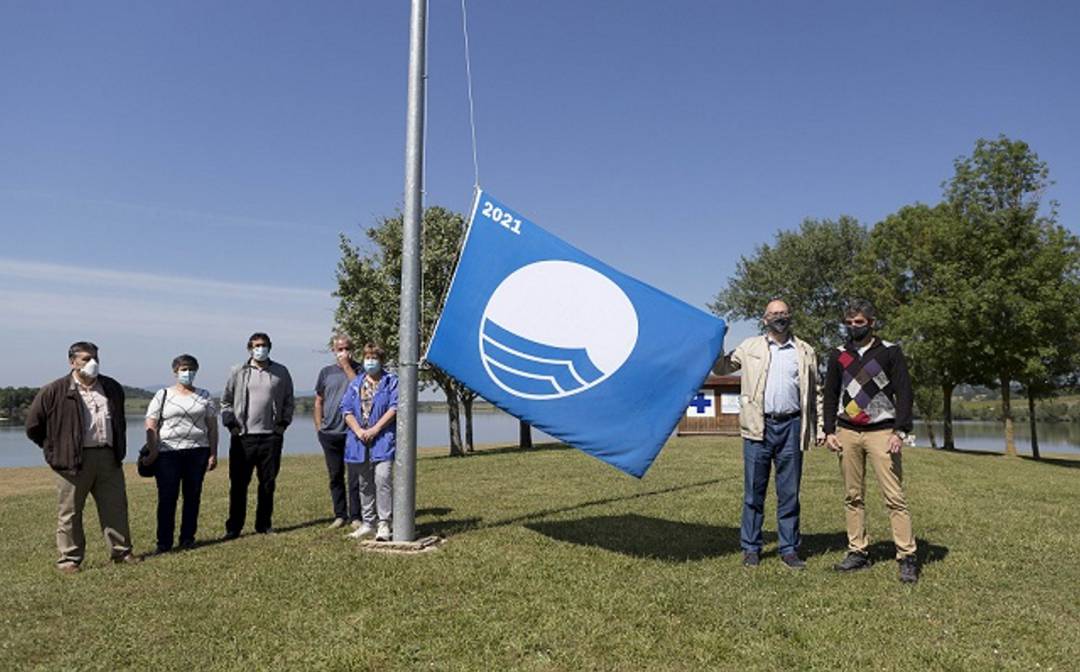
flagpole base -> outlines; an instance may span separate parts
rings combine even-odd
[[[358,543],[360,551],[392,554],[409,555],[421,554],[436,551],[445,544],[446,539],[438,536],[428,536],[412,541],[386,541],[364,540]]]

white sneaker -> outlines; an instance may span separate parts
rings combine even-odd
[[[327,527],[330,529],[337,529],[345,526],[346,522],[344,519],[339,517],[334,519],[332,523]]]
[[[355,530],[359,529],[362,525],[362,521],[358,520],[352,520],[350,524],[351,530]]]
[[[385,521],[379,521],[377,532],[375,538],[376,541],[391,541],[392,537],[392,532],[389,523]]]
[[[375,533],[375,528],[371,525],[367,523],[363,523],[355,530],[346,536],[350,538],[359,540],[373,536]]]

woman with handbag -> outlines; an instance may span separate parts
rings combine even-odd
[[[194,379],[199,365],[194,356],[183,354],[173,359],[172,368],[177,380],[176,385],[158,391],[150,402],[146,415],[146,439],[148,451],[141,464],[152,467],[158,490],[157,523],[157,552],[167,552],[173,547],[177,503],[182,492],[183,499],[179,543],[180,548],[194,547],[202,487],[205,473],[216,467],[218,435],[217,406],[207,390],[194,387]]]

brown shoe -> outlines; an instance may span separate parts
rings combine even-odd
[[[56,568],[60,573],[69,575],[81,572],[79,564],[72,562],[65,562],[56,564]]]
[[[124,555],[117,558],[113,558],[113,562],[117,564],[138,564],[142,562],[142,558],[139,557],[130,552]]]

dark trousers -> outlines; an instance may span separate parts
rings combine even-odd
[[[244,527],[247,507],[247,490],[254,470],[258,478],[257,501],[255,525],[256,532],[265,532],[271,529],[274,499],[275,483],[280,467],[283,439],[280,434],[247,434],[239,436],[231,436],[229,459],[230,492],[229,505],[229,517],[225,524],[226,532],[239,534]]]
[[[763,544],[762,535],[765,501],[772,464],[776,464],[777,522],[780,555],[795,552],[801,543],[799,522],[800,508],[799,495],[802,467],[802,453],[800,447],[801,418],[796,416],[788,420],[774,421],[766,419],[764,441],[744,440],[744,501],[741,523],[740,543],[744,551],[760,552]]]
[[[354,465],[345,463],[344,459],[346,435],[318,432],[318,439],[323,450],[329,479],[329,486],[335,518],[346,520],[361,520],[359,474]]]
[[[179,540],[181,545],[193,543],[196,535],[202,488],[210,453],[209,446],[182,450],[160,451],[155,466],[155,476],[158,492],[157,517],[157,550],[164,552],[173,548],[177,504],[182,492],[183,500]]]

